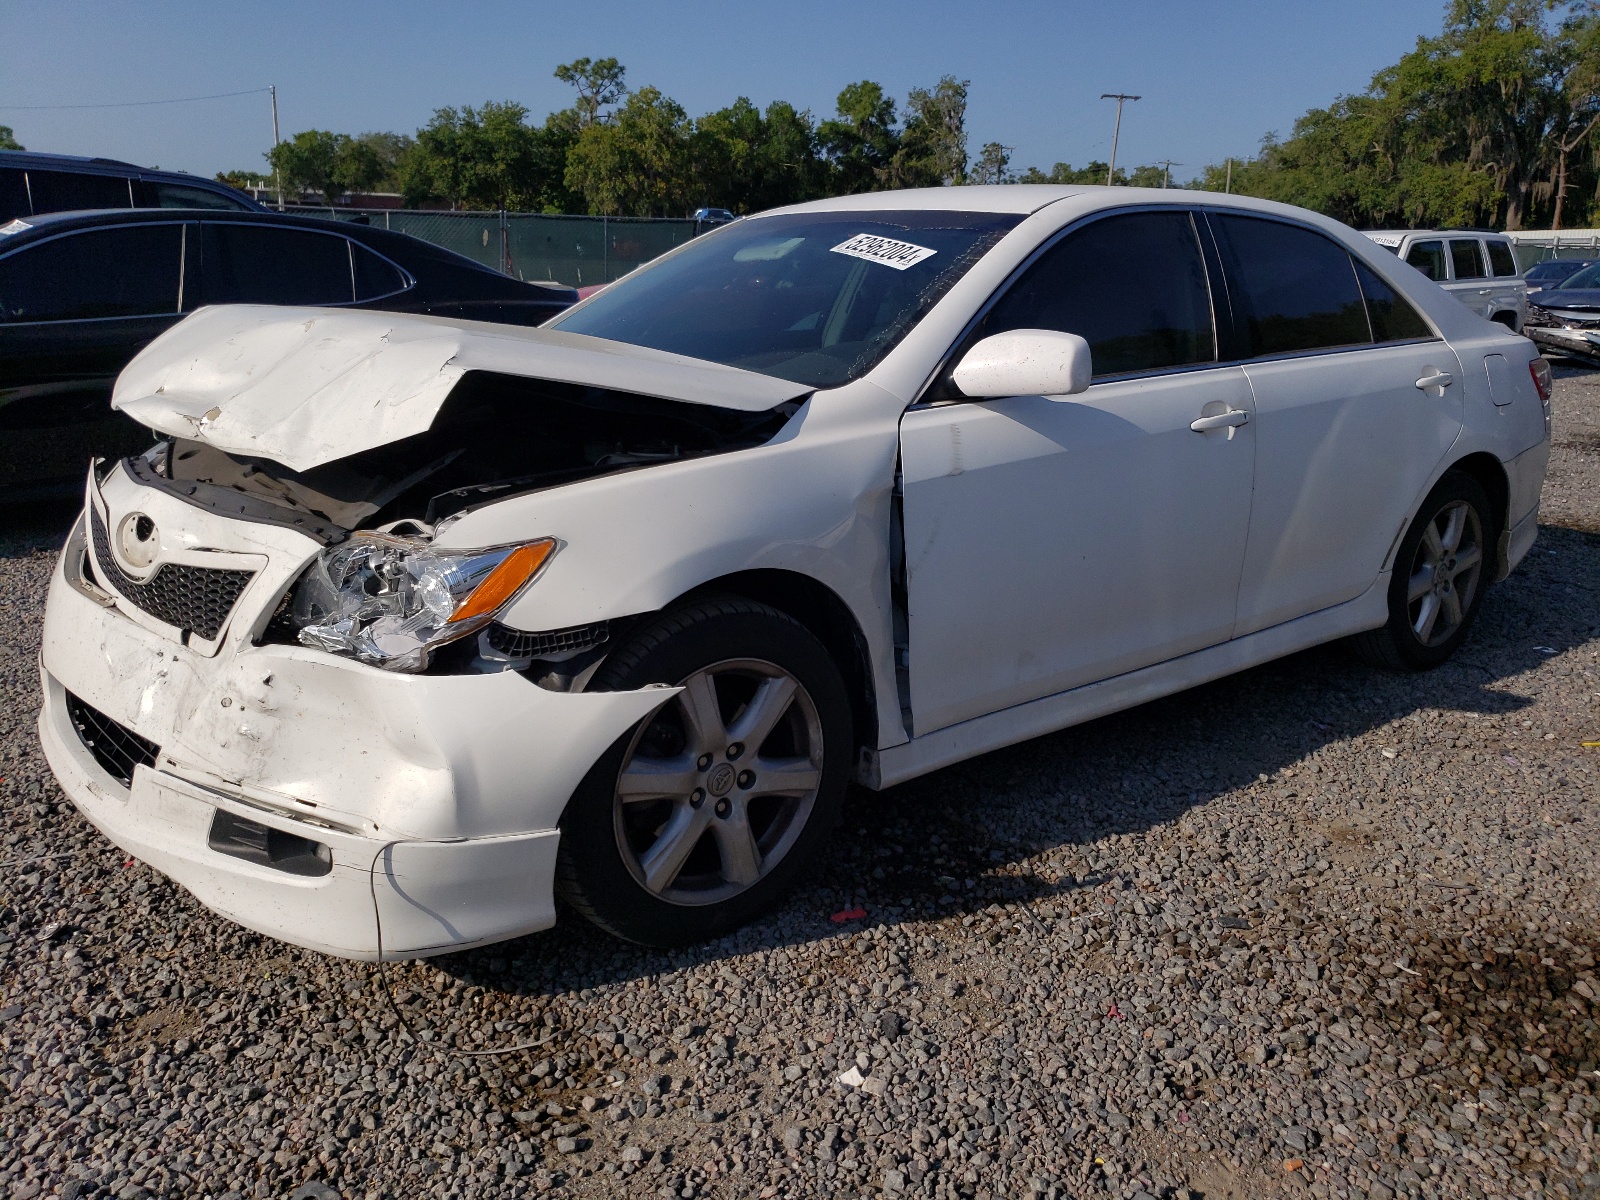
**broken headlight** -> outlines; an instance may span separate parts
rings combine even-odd
[[[345,543],[324,550],[307,570],[294,592],[291,617],[301,643],[394,671],[424,671],[435,648],[481,629],[536,576],[556,548],[556,540],[547,538],[516,545],[467,550],[436,549],[421,539],[358,531]]]

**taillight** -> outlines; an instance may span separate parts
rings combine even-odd
[[[1552,395],[1552,376],[1550,364],[1542,357],[1536,357],[1529,362],[1529,371],[1542,403],[1548,404]]]

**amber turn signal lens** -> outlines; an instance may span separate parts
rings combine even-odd
[[[492,613],[517,593],[540,568],[555,549],[555,540],[545,539],[516,548],[462,601],[450,618],[450,624]]]

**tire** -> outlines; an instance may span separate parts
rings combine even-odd
[[[1493,546],[1497,545],[1498,529],[1487,495],[1475,479],[1461,471],[1448,471],[1426,498],[1396,553],[1388,596],[1389,618],[1384,626],[1357,636],[1353,642],[1358,653],[1372,664],[1400,673],[1430,670],[1448,660],[1466,638],[1480,608],[1491,576]]]
[[[682,945],[721,936],[775,906],[816,859],[836,822],[854,762],[851,706],[838,670],[822,644],[800,623],[774,609],[741,597],[708,598],[662,614],[606,659],[588,690],[632,690],[659,683],[686,687],[612,746],[587,774],[563,813],[556,874],[557,893],[586,918],[618,937],[652,946]]]

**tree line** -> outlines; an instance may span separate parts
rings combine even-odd
[[[680,216],[703,205],[745,213],[826,196],[882,189],[964,183],[1105,183],[1105,162],[1012,170],[1010,148],[991,142],[970,156],[965,122],[969,83],[950,75],[897,101],[869,79],[841,90],[833,115],[821,120],[783,100],[759,108],[746,98],[697,118],[654,86],[631,89],[616,58],[582,59],[557,67],[555,75],[574,88],[573,104],[534,123],[527,108],[513,100],[440,110],[414,135],[304,131],[273,149],[268,160],[289,190],[315,190],[331,202],[347,192],[381,190],[401,193],[407,206],[438,204],[467,208],[641,216]],[[1448,0],[1442,31],[1375,75],[1367,88],[1302,115],[1287,139],[1268,134],[1257,154],[1207,166],[1183,187],[1242,193],[1301,205],[1361,227],[1414,226],[1572,227],[1600,222],[1600,0]],[[1115,184],[1159,187],[1168,181],[1158,165],[1116,170]],[[264,174],[230,173],[225,181],[271,183]]]
[[[1231,163],[1231,190],[1308,207],[1360,227],[1421,227],[1573,228],[1600,221],[1600,16],[1594,3],[1555,3],[1550,0],[1451,0],[1440,36],[1422,39],[1399,62],[1378,72],[1363,93],[1344,96],[1299,118],[1288,139],[1265,138],[1258,156]],[[1227,187],[1230,165],[1209,165],[1196,185],[1215,191]]]
[[[574,88],[574,103],[536,123],[526,106],[511,100],[440,110],[413,136],[388,133],[344,134],[317,129],[299,132],[267,154],[269,166],[289,192],[316,191],[329,203],[350,192],[398,191],[408,207],[440,202],[456,208],[641,216],[680,216],[700,206],[726,207],[740,214],[845,192],[966,183],[991,167],[1002,148],[985,147],[988,158],[969,165],[965,119],[969,83],[947,75],[930,88],[912,88],[902,107],[872,80],[851,84],[839,93],[834,116],[822,120],[784,100],[760,108],[742,96],[723,109],[695,118],[657,87],[628,88],[625,69],[615,58],[581,59],[559,66],[554,75]],[[273,186],[273,173],[230,172],[217,176],[228,183]]]

